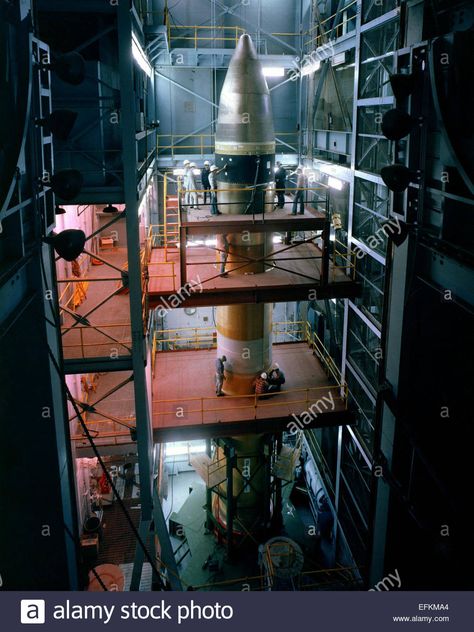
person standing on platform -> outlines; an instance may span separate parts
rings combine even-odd
[[[220,276],[228,276],[226,272],[226,265],[229,252],[230,243],[229,243],[227,234],[217,235],[217,245],[218,251],[220,255]]]
[[[228,360],[224,354],[222,357],[216,359],[215,364],[215,373],[216,395],[219,396],[223,396],[224,394],[222,391],[223,382],[226,378],[225,377],[225,370],[224,363]]]
[[[300,208],[299,214],[304,214],[305,195],[306,191],[307,184],[307,180],[302,168],[298,167],[294,173],[297,177],[296,189],[294,197],[292,211],[291,215],[296,215],[297,211],[298,204],[299,202]]]
[[[189,185],[189,178],[190,164],[191,164],[189,160],[185,160],[183,163],[184,173],[182,179],[182,189],[184,192],[184,204],[189,206],[189,191],[188,193]]]
[[[196,167],[196,163],[190,163],[189,168],[188,182],[189,200],[191,210],[194,208],[199,209],[198,202],[198,198],[195,174]]]
[[[207,200],[207,196],[209,195],[209,202],[211,198],[210,189],[209,177],[210,173],[210,165],[209,161],[205,161],[203,167],[201,171],[201,179],[202,187],[204,191],[203,196],[204,199],[202,204],[206,204]]]
[[[227,164],[220,169],[215,165],[210,166],[209,182],[210,186],[211,206],[211,215],[219,215],[221,214],[218,209],[217,200],[217,174],[226,169],[227,168]]]
[[[275,178],[277,198],[277,208],[284,209],[285,198],[286,178],[287,174],[285,169],[282,165],[282,163],[278,161],[277,163],[277,168],[275,172]]]

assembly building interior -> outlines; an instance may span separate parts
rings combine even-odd
[[[397,577],[396,589],[409,590],[474,589],[473,475],[474,205],[474,4],[463,0],[0,0],[0,573],[2,590],[141,591],[345,591],[381,589],[385,577]]]

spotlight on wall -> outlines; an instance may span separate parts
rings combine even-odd
[[[85,60],[78,52],[70,52],[59,56],[49,65],[45,66],[52,70],[62,81],[72,85],[79,85],[85,80]]]
[[[66,229],[60,233],[47,237],[43,240],[48,244],[52,245],[58,256],[67,261],[72,261],[78,257],[83,251],[86,240],[86,235],[82,230],[74,229]]]
[[[387,139],[394,141],[399,141],[410,133],[416,124],[418,122],[411,115],[399,109],[391,109],[383,115],[381,126],[382,132]]]
[[[83,179],[82,175],[78,170],[72,169],[65,169],[51,176],[50,185],[54,193],[60,198],[66,201],[69,201],[75,198],[80,193],[83,183]]]
[[[406,74],[397,73],[391,75],[389,80],[396,100],[402,100],[412,94],[415,88],[417,77],[416,73]]]
[[[56,138],[60,140],[67,140],[78,116],[78,113],[70,110],[63,109],[52,111],[49,115],[42,119],[37,119],[36,124],[42,126],[47,134],[51,134]]]
[[[55,215],[59,215],[66,214],[66,210],[64,208],[57,205],[56,204],[55,211]]]
[[[102,212],[107,213],[118,213],[119,211],[120,210],[116,207],[110,204],[109,204],[103,208]]]
[[[408,186],[413,179],[413,172],[405,166],[397,163],[392,165],[382,168],[380,174],[384,183],[391,191],[398,192],[403,192]]]

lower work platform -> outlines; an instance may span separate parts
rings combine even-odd
[[[281,392],[265,397],[250,395],[216,397],[215,393],[214,376],[215,350],[157,352],[153,385],[153,437],[157,442],[225,436],[253,433],[268,433],[294,429],[290,424],[300,422],[300,427],[307,428],[351,424],[354,419],[353,414],[346,409],[346,403],[341,396],[341,386],[326,374],[322,365],[305,342],[273,345],[273,361],[278,363],[285,374],[286,382]]]
[[[322,250],[313,243],[302,243],[287,250],[280,243],[271,258],[275,266],[264,273],[254,274],[232,274],[233,269],[243,268],[241,263],[227,264],[228,277],[219,276],[220,265],[216,260],[215,250],[210,247],[187,247],[186,252],[186,281],[183,280],[180,271],[180,248],[153,248],[148,266],[149,275],[148,294],[150,307],[173,307],[172,295],[179,295],[179,307],[211,305],[222,305],[246,302],[280,302],[296,300],[308,300],[311,290],[320,299],[339,297],[344,298],[358,296],[360,292],[360,284],[348,277],[344,265],[336,266],[330,260],[327,283],[321,284]]]

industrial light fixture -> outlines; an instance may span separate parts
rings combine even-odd
[[[146,73],[148,77],[152,77],[152,67],[148,59],[146,54],[138,40],[138,39],[132,31],[132,54],[139,67]]]
[[[405,166],[401,164],[395,163],[395,164],[382,168],[380,174],[385,184],[391,191],[398,192],[403,192],[414,178],[413,176],[413,172]]]
[[[340,180],[332,176],[329,176],[328,179],[327,183],[329,187],[340,191],[343,187],[343,182]]]
[[[44,65],[43,68],[51,69],[57,76],[59,78],[66,83],[73,85],[79,85],[85,80],[85,59],[78,53],[74,51],[59,56],[50,64]]]
[[[315,61],[309,64],[308,64],[301,68],[301,76],[306,76],[311,74],[319,70],[321,65],[321,63],[319,60],[315,60]]]
[[[56,204],[55,211],[55,215],[59,215],[66,214],[66,210],[64,208],[57,205]]]
[[[394,141],[399,141],[410,133],[416,124],[417,123],[416,119],[406,112],[396,108],[387,111],[383,116],[381,124],[382,132],[387,139]]]
[[[403,244],[407,237],[409,232],[408,225],[404,222],[398,219],[398,232],[393,231],[393,226],[390,220],[382,223],[381,226],[385,233],[393,242],[397,247]]]
[[[42,126],[47,134],[52,134],[55,138],[66,141],[77,119],[78,113],[70,110],[62,109],[60,110],[56,110],[52,112],[47,116],[41,119],[37,119],[36,124]]]
[[[402,100],[412,94],[415,88],[417,77],[416,73],[406,74],[397,73],[391,75],[389,79],[396,100]]]
[[[116,207],[110,204],[108,204],[108,205],[104,207],[102,212],[107,213],[115,213],[119,212],[119,209]]]
[[[49,184],[55,194],[60,198],[68,202],[78,196],[83,184],[83,179],[82,175],[78,170],[72,169],[65,169],[51,176]]]
[[[59,257],[67,261],[74,261],[83,251],[86,240],[86,235],[82,230],[76,229],[67,229],[61,232],[45,238],[44,241],[52,246]]]
[[[284,77],[285,73],[285,69],[282,67],[263,67],[263,75],[266,77]]]

